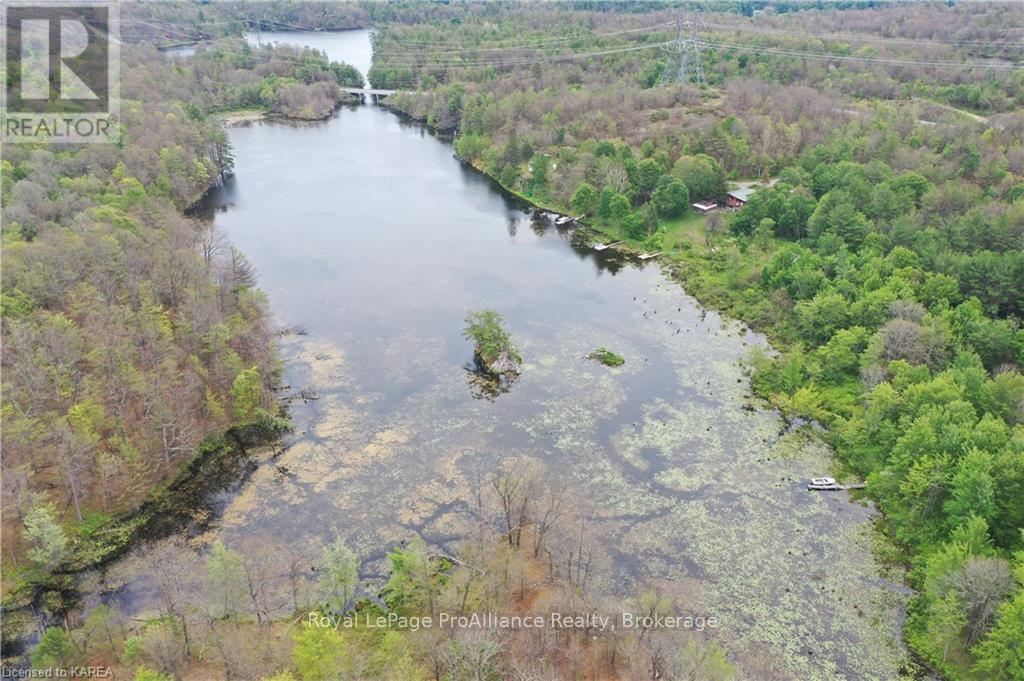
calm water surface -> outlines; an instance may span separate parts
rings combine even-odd
[[[473,478],[516,456],[533,457],[575,491],[606,559],[605,589],[626,597],[642,582],[662,584],[692,611],[718,617],[717,632],[746,678],[893,678],[902,659],[897,620],[905,598],[886,585],[871,554],[870,511],[840,494],[808,494],[803,482],[830,469],[829,452],[810,436],[788,433],[774,413],[751,407],[740,361],[764,340],[698,305],[651,263],[645,267],[593,249],[502,194],[454,158],[450,145],[373,104],[341,109],[330,121],[316,124],[258,123],[231,129],[238,175],[215,198],[215,220],[253,263],[279,326],[302,326],[308,334],[281,340],[286,378],[292,390],[314,388],[320,399],[291,405],[296,431],[283,455],[264,463],[241,488],[222,495],[223,514],[214,535],[243,550],[302,544],[317,547],[339,535],[362,555],[367,578],[385,575],[384,552],[415,534],[450,549],[462,530]],[[526,361],[520,381],[495,400],[480,399],[465,368],[473,348],[459,334],[466,311],[483,308],[500,310]],[[364,70],[369,64],[368,33],[275,35],[274,39],[315,46]],[[144,607],[149,592],[142,551],[109,572],[127,607]],[[612,348],[626,358],[625,366],[611,370],[584,359],[597,345]]]
[[[272,43],[307,46],[324,52],[331,61],[343,61],[355,67],[365,76],[369,71],[372,60],[372,51],[370,47],[370,30],[355,30],[324,32],[295,30],[291,31],[252,33],[246,35],[247,41],[254,45]]]

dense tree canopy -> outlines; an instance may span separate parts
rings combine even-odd
[[[233,167],[224,127],[210,113],[226,108],[262,106],[304,116],[334,110],[339,80],[352,82],[351,67],[330,63],[320,54],[288,48],[249,49],[242,41],[228,41],[200,50],[187,67],[144,46],[126,46],[122,106],[123,144],[76,147],[5,145],[3,165],[3,278],[0,296],[3,318],[3,474],[5,559],[24,569],[56,567],[73,540],[62,524],[69,521],[100,527],[106,518],[138,507],[154,482],[173,474],[196,454],[204,437],[237,423],[261,419],[275,410],[270,394],[278,370],[269,339],[266,307],[250,263],[211,224],[181,215]],[[307,89],[326,83],[325,102],[305,112]]]

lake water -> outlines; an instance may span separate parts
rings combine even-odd
[[[358,69],[365,77],[369,70],[372,62],[372,50],[370,46],[370,30],[354,30],[327,32],[293,30],[268,33],[259,33],[251,32],[246,35],[246,40],[254,45],[269,43],[277,43],[310,47],[323,52],[333,61],[343,61]]]
[[[168,57],[175,58],[185,59],[194,55],[198,47],[198,44],[184,44],[171,47],[160,49],[161,53]]]
[[[809,493],[805,481],[830,470],[830,452],[810,434],[788,432],[779,416],[752,403],[740,362],[764,339],[698,305],[652,262],[644,266],[609,252],[603,253],[498,191],[491,182],[454,159],[451,145],[374,104],[343,108],[324,123],[259,122],[231,129],[237,175],[212,200],[215,221],[254,264],[278,325],[307,331],[281,338],[288,392],[312,388],[320,399],[291,403],[296,430],[282,455],[263,462],[241,487],[221,495],[218,528],[196,544],[200,547],[216,536],[246,552],[299,544],[318,547],[340,535],[362,556],[364,577],[383,578],[385,551],[415,535],[452,550],[464,527],[475,478],[518,456],[544,463],[550,479],[569,486],[601,548],[603,588],[624,598],[646,583],[658,583],[693,612],[716,616],[720,638],[745,678],[893,678],[903,659],[898,623],[906,598],[885,582],[872,553],[871,510],[838,493]],[[466,312],[484,308],[500,311],[525,360],[522,375],[506,394],[486,400],[466,370],[473,349],[460,333]],[[145,608],[152,590],[145,572],[146,548],[106,572],[112,597],[130,609]],[[370,54],[367,32],[295,33],[272,39],[315,46],[366,71]],[[624,355],[626,365],[612,370],[585,359],[599,345]]]

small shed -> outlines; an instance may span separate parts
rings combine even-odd
[[[741,207],[746,204],[750,197],[755,191],[755,189],[751,187],[730,190],[726,196],[725,202],[726,206],[733,208]]]
[[[702,214],[706,214],[718,208],[717,203],[712,201],[701,201],[692,204],[693,209]]]

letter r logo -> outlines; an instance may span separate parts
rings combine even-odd
[[[110,8],[101,4],[77,4],[69,2],[58,4],[40,3],[32,5],[4,3],[4,54],[7,71],[5,105],[7,112],[44,113],[99,113],[108,111],[111,65]]]

